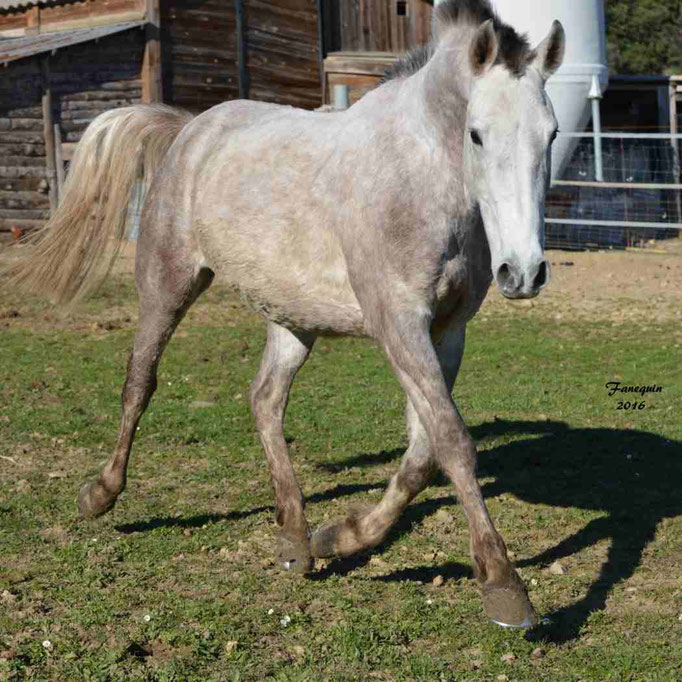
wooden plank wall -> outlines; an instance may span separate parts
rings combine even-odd
[[[7,231],[14,227],[26,230],[42,225],[49,215],[49,189],[46,178],[46,159],[41,102],[42,84],[40,65],[41,55],[16,61],[0,71],[0,200],[0,231]],[[88,124],[99,114],[107,110],[140,102],[141,96],[140,70],[144,45],[144,32],[138,28],[98,40],[59,50],[50,60],[50,80],[52,88],[54,120],[59,124],[63,141],[73,143],[78,141]]]
[[[0,112],[0,232],[8,231],[13,227],[24,229],[42,225],[49,212],[49,200],[45,166],[45,151],[41,105],[42,83],[39,57],[17,61],[0,72],[0,101],[4,105]]]
[[[164,86],[164,100],[198,113],[218,103],[239,97],[237,46],[235,5],[231,0],[169,0],[161,3],[161,21]],[[264,0],[244,0],[246,60],[250,86],[249,98],[314,109],[321,104],[321,91],[316,0],[282,0],[276,3]]]
[[[429,41],[432,6],[427,0],[338,0],[341,45],[337,48],[343,51],[384,52],[402,53]]]
[[[320,106],[322,102],[317,4],[316,0],[281,0],[275,3],[264,0],[245,0],[247,61],[250,84],[250,98],[312,109]]]
[[[234,6],[232,0],[164,0],[161,4],[161,18],[163,85],[164,98],[167,103],[182,107],[198,113],[220,102],[238,97],[238,79]]]

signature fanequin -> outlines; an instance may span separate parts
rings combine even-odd
[[[627,394],[634,394],[643,398],[650,393],[663,393],[663,387],[655,384],[649,385],[625,385],[618,381],[610,381],[605,384],[609,396],[613,396],[618,393]],[[616,410],[642,410],[646,408],[646,403],[642,400],[620,400],[617,405]]]
[[[640,395],[643,397],[649,393],[660,393],[663,391],[663,387],[655,384],[638,386],[623,385],[617,381],[613,381],[606,383],[606,387],[609,391],[608,395],[612,396],[617,393],[635,393]]]

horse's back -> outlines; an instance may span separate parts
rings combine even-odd
[[[357,334],[363,332],[362,314],[348,279],[345,259],[334,226],[338,205],[333,194],[340,188],[327,181],[337,141],[333,133],[339,117],[276,105],[241,100],[217,105],[192,121],[179,137],[171,151],[164,172],[169,178],[166,200],[176,203],[175,229],[192,232],[207,266],[214,271],[218,280],[234,288],[271,319],[292,328],[309,329],[324,333]],[[331,176],[343,179],[332,170]]]

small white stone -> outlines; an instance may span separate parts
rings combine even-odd
[[[48,640],[44,640],[42,643],[43,648],[47,650],[51,649],[52,647],[52,643]]]
[[[426,603],[427,605],[431,605],[433,604],[433,600],[429,598],[430,599],[426,599]]]
[[[150,614],[146,614],[143,618],[144,622],[150,622],[151,620],[151,616]]]
[[[283,565],[286,570],[290,570],[291,564],[291,562],[289,561],[285,561]]]
[[[0,601],[7,602],[11,602],[9,603],[16,601],[17,597],[13,594],[7,590],[3,590],[2,594],[0,594]]]
[[[554,561],[549,567],[549,572],[554,575],[565,575],[566,571],[562,564],[558,561]]]
[[[274,609],[272,608],[270,608],[267,613],[269,615],[273,615],[274,613]]]

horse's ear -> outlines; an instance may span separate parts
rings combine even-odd
[[[561,22],[555,20],[552,25],[549,35],[539,44],[535,51],[536,55],[534,63],[542,75],[545,80],[552,76],[561,65],[564,59],[566,42],[565,33]]]
[[[480,25],[473,38],[470,46],[469,53],[470,62],[474,76],[479,76],[486,72],[495,62],[499,49],[499,42],[494,27],[492,18]]]

